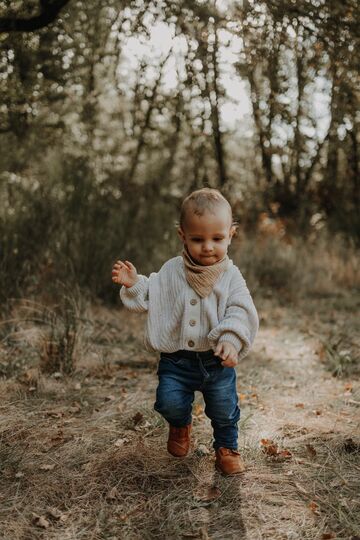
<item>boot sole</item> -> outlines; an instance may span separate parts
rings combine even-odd
[[[224,472],[216,463],[215,465],[215,469],[223,476],[236,476],[241,474],[245,472],[245,470],[228,473]]]

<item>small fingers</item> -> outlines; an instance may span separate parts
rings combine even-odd
[[[129,261],[125,261],[125,266],[129,269],[136,272],[136,269],[134,265]]]
[[[216,356],[221,357],[221,356],[223,352],[223,344],[219,343],[221,344],[218,344],[215,350],[215,353],[214,353]]]
[[[226,359],[228,360],[222,362],[222,365],[225,367],[235,367],[237,363],[236,361],[230,359]]]
[[[228,345],[227,343],[223,343],[222,346],[222,353],[220,356],[224,361],[228,359],[230,354],[231,354],[231,349]]]

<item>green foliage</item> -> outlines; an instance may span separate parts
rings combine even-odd
[[[236,3],[223,7],[196,2],[90,2],[68,2],[51,25],[35,32],[2,34],[0,54],[0,161],[0,296],[47,290],[55,278],[87,288],[101,297],[113,298],[116,292],[107,278],[114,258],[130,258],[143,273],[158,268],[178,247],[174,228],[179,200],[191,189],[206,185],[221,187],[239,209],[242,223],[256,226],[260,212],[274,213],[285,221],[289,230],[310,237],[315,217],[332,232],[342,231],[348,236],[359,238],[359,174],[358,67],[356,62],[358,14],[353,0],[288,3],[284,0]],[[260,280],[277,290],[289,281],[293,262],[290,248],[275,261],[266,247],[257,264],[268,271]],[[246,87],[250,112],[228,125],[224,111],[242,98],[231,96],[226,79]],[[14,13],[4,2],[0,4],[0,18],[26,15],[25,2],[19,2]],[[163,37],[154,48],[150,43],[156,32]],[[30,16],[40,7],[33,1]],[[169,47],[165,46],[169,31]]]
[[[158,192],[156,170],[154,181],[139,187],[132,197],[125,197],[119,191],[119,198],[114,198],[110,187],[98,182],[87,161],[81,157],[66,156],[56,152],[50,152],[38,172],[44,183],[33,183],[31,178],[8,175],[2,185],[4,204],[1,215],[0,290],[3,298],[22,294],[26,291],[39,294],[51,293],[56,295],[57,281],[80,286],[101,297],[112,298],[116,296],[116,289],[111,283],[111,265],[118,258],[133,260],[141,272],[150,272],[176,251],[177,237],[174,225],[177,215],[176,198],[167,198],[166,203]],[[15,205],[11,203],[15,186],[16,190]]]

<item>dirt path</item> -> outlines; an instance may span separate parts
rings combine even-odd
[[[299,324],[298,315],[288,310],[269,306],[262,311],[262,324],[253,352],[238,368],[238,388],[242,412],[240,439],[240,447],[247,464],[247,472],[239,479],[223,479],[213,472],[210,421],[204,416],[202,396],[198,393],[194,409],[194,454],[187,460],[193,477],[192,492],[195,505],[190,511],[192,526],[184,531],[188,534],[199,532],[200,537],[218,538],[281,539],[350,538],[360,531],[358,499],[359,475],[358,447],[351,447],[359,433],[359,384],[335,378],[324,368],[319,358],[319,339],[308,332],[305,319]],[[157,378],[151,374],[139,379],[142,405],[151,412]],[[155,433],[147,439],[151,449],[162,455],[166,440],[166,426],[158,440]]]
[[[39,377],[37,391],[23,392],[24,385],[9,379],[0,386],[7,412],[1,418],[2,478],[6,487],[0,500],[3,536],[7,539],[98,539],[179,538],[271,540],[322,539],[355,540],[360,533],[359,476],[359,423],[360,381],[333,378],[319,359],[319,340],[306,320],[290,310],[263,304],[261,328],[253,351],[238,368],[238,390],[241,402],[240,449],[248,469],[241,477],[225,478],[214,472],[210,422],[204,415],[201,394],[197,395],[194,410],[194,447],[190,456],[180,462],[166,453],[167,426],[152,409],[156,384],[156,358],[139,351],[142,320],[123,311],[104,311],[96,315],[104,324],[73,378]]]

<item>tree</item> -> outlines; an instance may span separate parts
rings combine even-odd
[[[37,8],[41,11],[36,14],[32,14],[29,16],[23,16],[23,12],[30,11],[25,2],[21,10],[17,10],[15,13],[8,7],[8,3],[3,0],[0,4],[0,8],[5,9],[5,15],[9,12],[9,16],[0,16],[0,33],[19,32],[32,32],[45,27],[54,22],[62,9],[68,4],[70,0],[39,0]],[[31,6],[30,9],[32,11]]]

